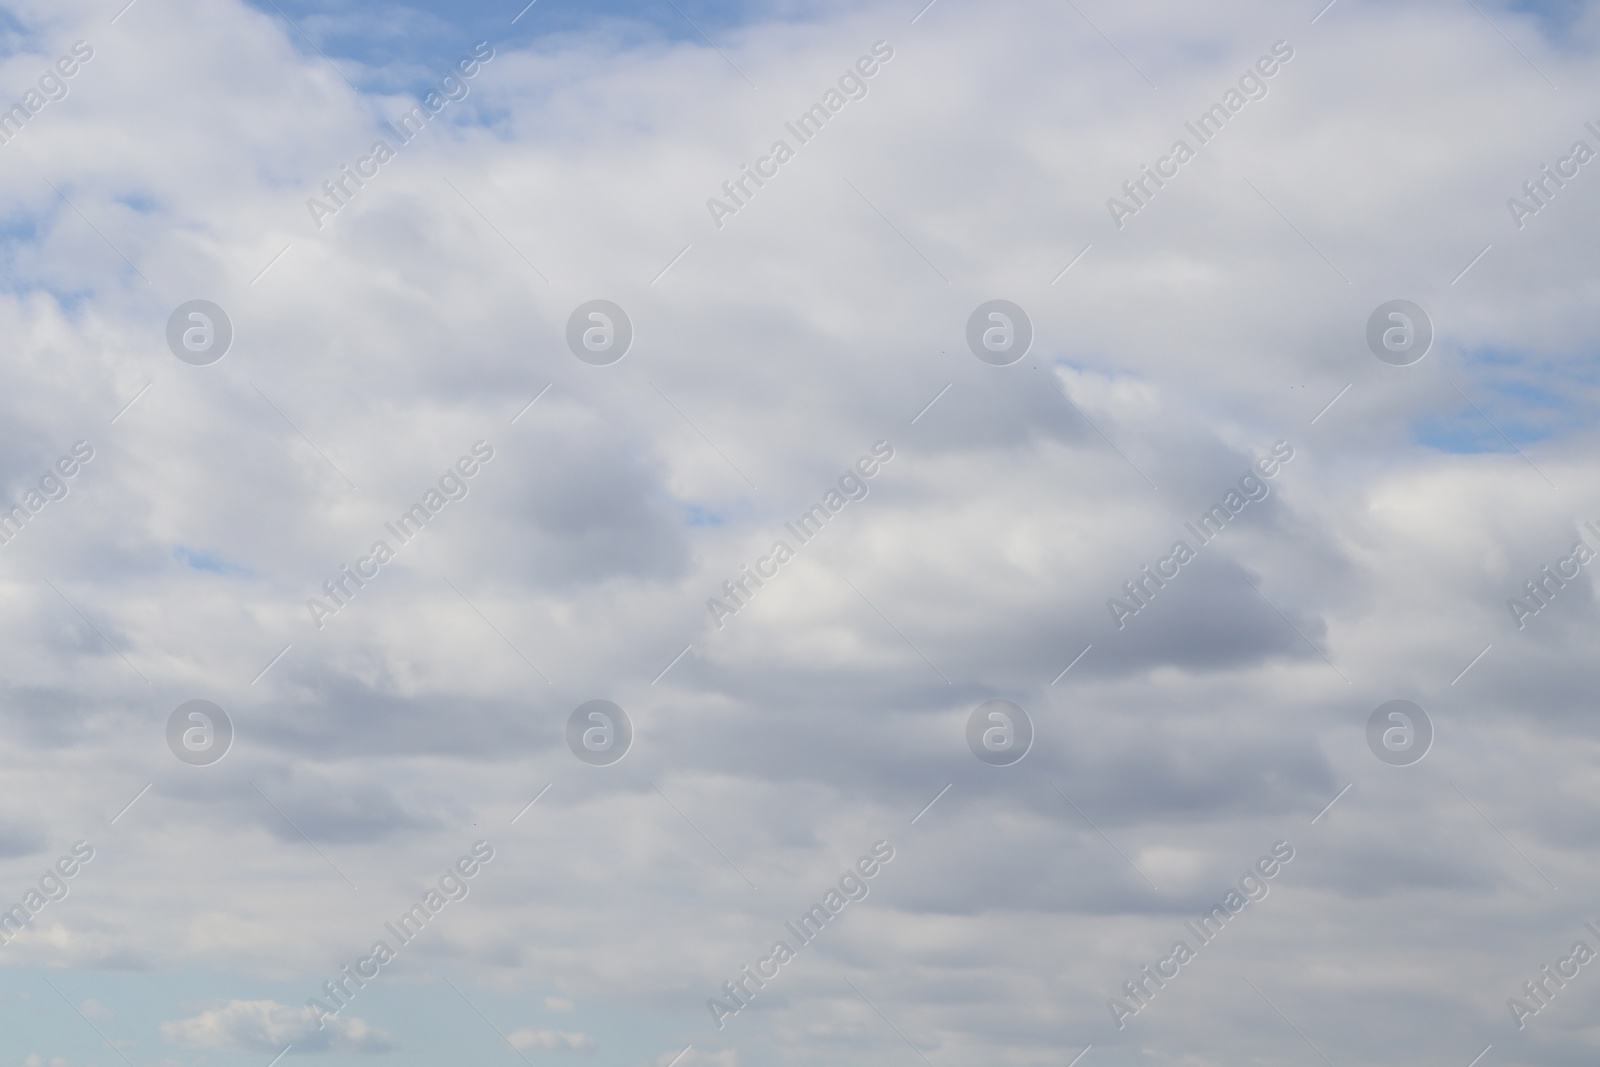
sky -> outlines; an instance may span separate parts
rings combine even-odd
[[[1583,1065],[1600,1050],[1600,732],[1593,715],[1600,536],[1600,260],[1600,5],[1578,0],[1225,0],[1219,4],[924,0],[410,3],[292,0],[25,0],[0,21],[0,1067],[417,1067],[442,1062],[535,1067],[1200,1067],[1247,1064]]]

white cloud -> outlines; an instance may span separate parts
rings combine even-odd
[[[554,1049],[583,1052],[593,1051],[596,1046],[594,1039],[582,1032],[571,1032],[542,1028],[523,1028],[512,1032],[508,1038],[511,1045],[520,1051],[535,1049]]]
[[[372,1029],[360,1018],[325,1017],[320,1028],[316,1017],[310,1011],[269,1000],[234,1000],[190,1018],[161,1023],[161,1034],[167,1040],[198,1048],[235,1051],[281,1052],[286,1045],[293,1045],[297,1051],[387,1052],[391,1047],[387,1035]]]
[[[286,981],[311,996],[481,833],[499,852],[380,984],[465,973],[554,1013],[585,1003],[584,1032],[516,1030],[522,1050],[617,1049],[599,1015],[657,1019],[649,1044],[731,1066],[804,1048],[850,1067],[906,1052],[840,979],[847,975],[935,1062],[1066,1063],[1065,1047],[1233,1063],[1275,1039],[1219,965],[1247,973],[1339,1063],[1442,1054],[1422,1044],[1463,1018],[1492,1020],[1573,920],[1451,782],[1563,888],[1593,867],[1593,568],[1517,632],[1504,601],[1569,546],[1596,492],[1594,166],[1518,232],[1503,201],[1583,130],[1558,101],[1600,99],[1588,32],[1553,46],[1511,6],[1482,4],[1560,95],[1470,5],[1342,0],[1319,19],[1262,0],[1081,6],[1031,0],[1005,5],[815,5],[708,31],[760,93],[700,41],[614,30],[502,42],[471,91],[319,232],[304,200],[399,110],[399,97],[357,93],[264,5],[143,2],[110,27],[100,0],[29,0],[14,9],[37,33],[0,57],[4,85],[32,84],[59,41],[92,38],[97,56],[7,151],[0,462],[0,504],[17,498],[74,439],[92,440],[97,457],[0,552],[5,677],[0,807],[36,814],[0,834],[8,905],[84,826],[100,826],[152,781],[97,857],[8,955],[27,967],[148,968],[154,981],[198,964],[238,985]],[[1182,978],[1123,1032],[1109,1032],[1104,999],[1279,836],[1302,850],[1208,978]],[[903,851],[822,943],[716,1035],[702,1007],[869,843],[885,835]],[[301,1008],[244,998],[161,1026],[167,1040],[205,1050],[380,1050],[392,1041],[352,1018],[318,1031]],[[1279,437],[1298,449],[1271,489],[1121,631],[1104,605]],[[1278,37],[1297,52],[1257,100],[1119,232],[1104,203]],[[719,231],[703,201],[878,38],[897,54],[837,118]],[[750,605],[717,630],[704,605],[880,437],[897,457]],[[320,631],[305,604],[480,437],[497,458]],[[164,711],[197,695],[225,703],[238,747],[213,774],[165,758]],[[1378,765],[1361,732],[1372,706],[1402,694],[1436,711],[1437,749],[1416,769]],[[1412,369],[1378,364],[1361,339],[1371,307],[1399,295],[1424,302],[1440,327],[1434,352]],[[572,707],[602,695],[634,714],[637,752],[605,771],[579,765],[561,733]],[[1000,695],[1034,714],[1036,747],[1017,768],[983,768],[964,749],[965,716]],[[965,316],[990,297],[1014,298],[1034,316],[1034,351],[1010,369],[981,365],[965,351]],[[619,300],[636,322],[635,350],[612,368],[583,365],[565,351],[566,316],[594,295]],[[212,368],[181,365],[162,346],[166,314],[197,295],[230,309],[237,347]],[[1578,1043],[1576,998],[1532,1027]],[[1507,451],[1474,403],[1527,453]]]

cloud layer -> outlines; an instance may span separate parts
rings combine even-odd
[[[1600,1049],[1587,979],[1525,988],[1586,934],[1593,891],[1593,568],[1549,576],[1581,539],[1597,553],[1595,168],[1546,179],[1581,139],[1600,152],[1595,4],[1546,8],[1345,1],[1330,5],[889,4],[685,8],[710,37],[627,10],[452,13],[145,0],[119,13],[75,1],[15,4],[0,34],[0,100],[22,100],[60,56],[94,53],[0,150],[5,199],[0,507],[21,507],[0,548],[0,874],[15,900],[72,841],[92,841],[97,860],[1,950],[0,1051],[87,1063],[121,1040],[140,1061],[259,1063],[261,1054],[593,1056],[607,1064],[972,1063],[1220,1063],[1321,1054],[1342,1065],[1394,1060],[1578,1064]],[[880,839],[897,860],[776,978],[723,987]],[[1126,987],[1281,841],[1296,858],[1167,984]],[[1424,307],[1435,335],[1424,359],[1399,367],[1368,349],[1368,317],[1396,298]],[[1025,759],[999,766],[968,747],[973,709],[999,699],[1025,709],[1033,738]],[[1399,698],[1425,709],[1433,738],[1425,759],[1397,766],[1368,742],[1373,710]],[[224,308],[234,338],[219,361],[180,360],[168,343],[169,316],[193,299]],[[997,298],[1022,307],[1033,329],[1027,355],[1003,366],[969,348],[969,317]],[[598,298],[625,310],[633,340],[621,360],[584,359],[568,345],[575,310]],[[481,840],[496,857],[421,933],[389,927]],[[191,699],[221,707],[233,733],[224,759],[188,761],[169,717]],[[396,954],[321,1028],[303,1004],[381,942]],[[589,700],[614,701],[628,722],[572,715]],[[708,999],[748,1000],[720,1029]],[[409,141],[395,130],[419,106],[430,118]],[[592,756],[631,731],[625,759]]]

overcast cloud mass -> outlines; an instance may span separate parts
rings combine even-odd
[[[0,1067],[425,1067],[1114,1067],[1589,1065],[1600,1050],[1600,732],[1595,716],[1600,424],[1600,4],[1589,0],[1024,0],[616,1],[12,0],[0,14]]]

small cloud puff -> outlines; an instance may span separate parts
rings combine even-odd
[[[595,1041],[587,1035],[579,1032],[566,1032],[549,1029],[524,1028],[516,1031],[509,1035],[509,1043],[520,1052],[532,1049],[558,1049],[581,1052],[592,1052],[596,1046]]]
[[[97,1000],[92,998],[84,1000],[79,1009],[86,1019],[105,1021],[113,1018],[112,1014]]]

